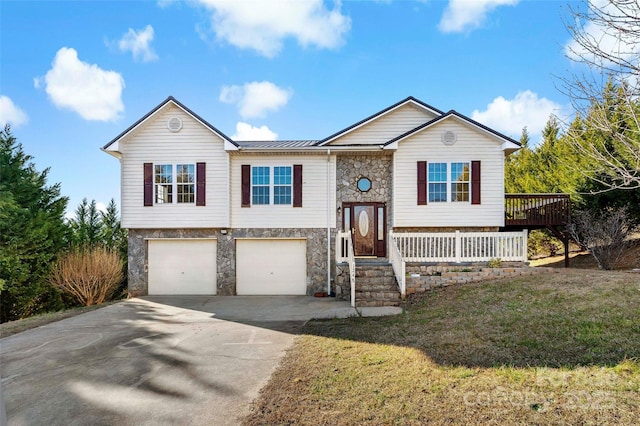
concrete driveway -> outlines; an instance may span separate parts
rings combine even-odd
[[[356,314],[345,302],[305,297],[192,297],[150,297],[129,300],[15,335],[0,340],[0,363],[3,393],[9,425],[142,425],[151,424],[234,425],[249,412],[249,405],[269,378],[287,349],[292,345],[296,331],[310,318],[343,317]],[[365,315],[397,313],[397,310],[369,309]]]

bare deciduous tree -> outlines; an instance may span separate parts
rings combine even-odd
[[[591,166],[584,173],[608,189],[636,189],[640,187],[640,0],[585,0],[581,6],[568,5],[571,19],[566,25],[573,39],[566,47],[566,54],[571,60],[584,65],[583,70],[570,77],[561,79],[561,90],[569,97],[576,112],[584,125],[568,133],[568,139],[579,153],[586,158]],[[611,83],[616,87],[613,100],[611,90]],[[585,137],[586,131],[592,131],[591,135]]]
[[[587,248],[597,261],[599,268],[608,270],[613,268],[631,242],[630,238],[635,229],[627,206],[622,208],[592,211],[579,211],[575,213],[572,224],[568,228],[572,238],[582,246]]]

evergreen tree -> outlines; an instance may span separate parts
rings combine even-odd
[[[62,303],[59,293],[46,282],[50,266],[65,243],[65,226],[63,216],[68,200],[60,195],[60,184],[46,186],[49,168],[39,173],[31,161],[32,157],[25,153],[7,125],[0,133],[0,313],[2,322],[29,316],[39,312],[62,308]]]
[[[109,248],[119,253],[126,266],[128,248],[127,231],[121,228],[119,213],[114,199],[112,198],[107,207],[105,212],[101,212],[101,221],[100,240]]]
[[[97,208],[95,199],[90,202],[85,197],[75,211],[75,217],[69,221],[69,226],[72,232],[71,243],[77,246],[94,246],[101,242],[102,226],[101,215]]]

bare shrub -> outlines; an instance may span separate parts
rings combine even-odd
[[[57,262],[50,275],[49,282],[55,287],[77,299],[80,303],[86,306],[103,303],[104,301],[109,300],[123,279],[123,265],[119,255],[115,252],[104,247],[94,247],[74,248]]]
[[[621,208],[610,208],[603,210],[583,210],[575,213],[572,224],[568,228],[572,238],[582,246],[587,248],[596,260],[600,269],[611,270],[632,241],[628,238],[633,234],[635,227],[628,209],[626,206]]]

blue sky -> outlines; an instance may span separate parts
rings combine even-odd
[[[575,71],[575,65],[564,55],[569,36],[563,23],[568,17],[567,2],[514,0],[386,1],[254,1],[194,0],[186,2],[166,1],[1,1],[0,6],[0,122],[12,122],[13,132],[40,170],[50,166],[50,183],[61,182],[63,194],[69,196],[71,212],[84,197],[106,203],[113,197],[119,202],[119,162],[98,149],[171,94],[229,136],[244,139],[321,139],[410,95],[442,110],[454,109],[517,139],[526,125],[535,141],[551,113],[566,117],[571,113],[568,100],[556,89],[557,78]]]

